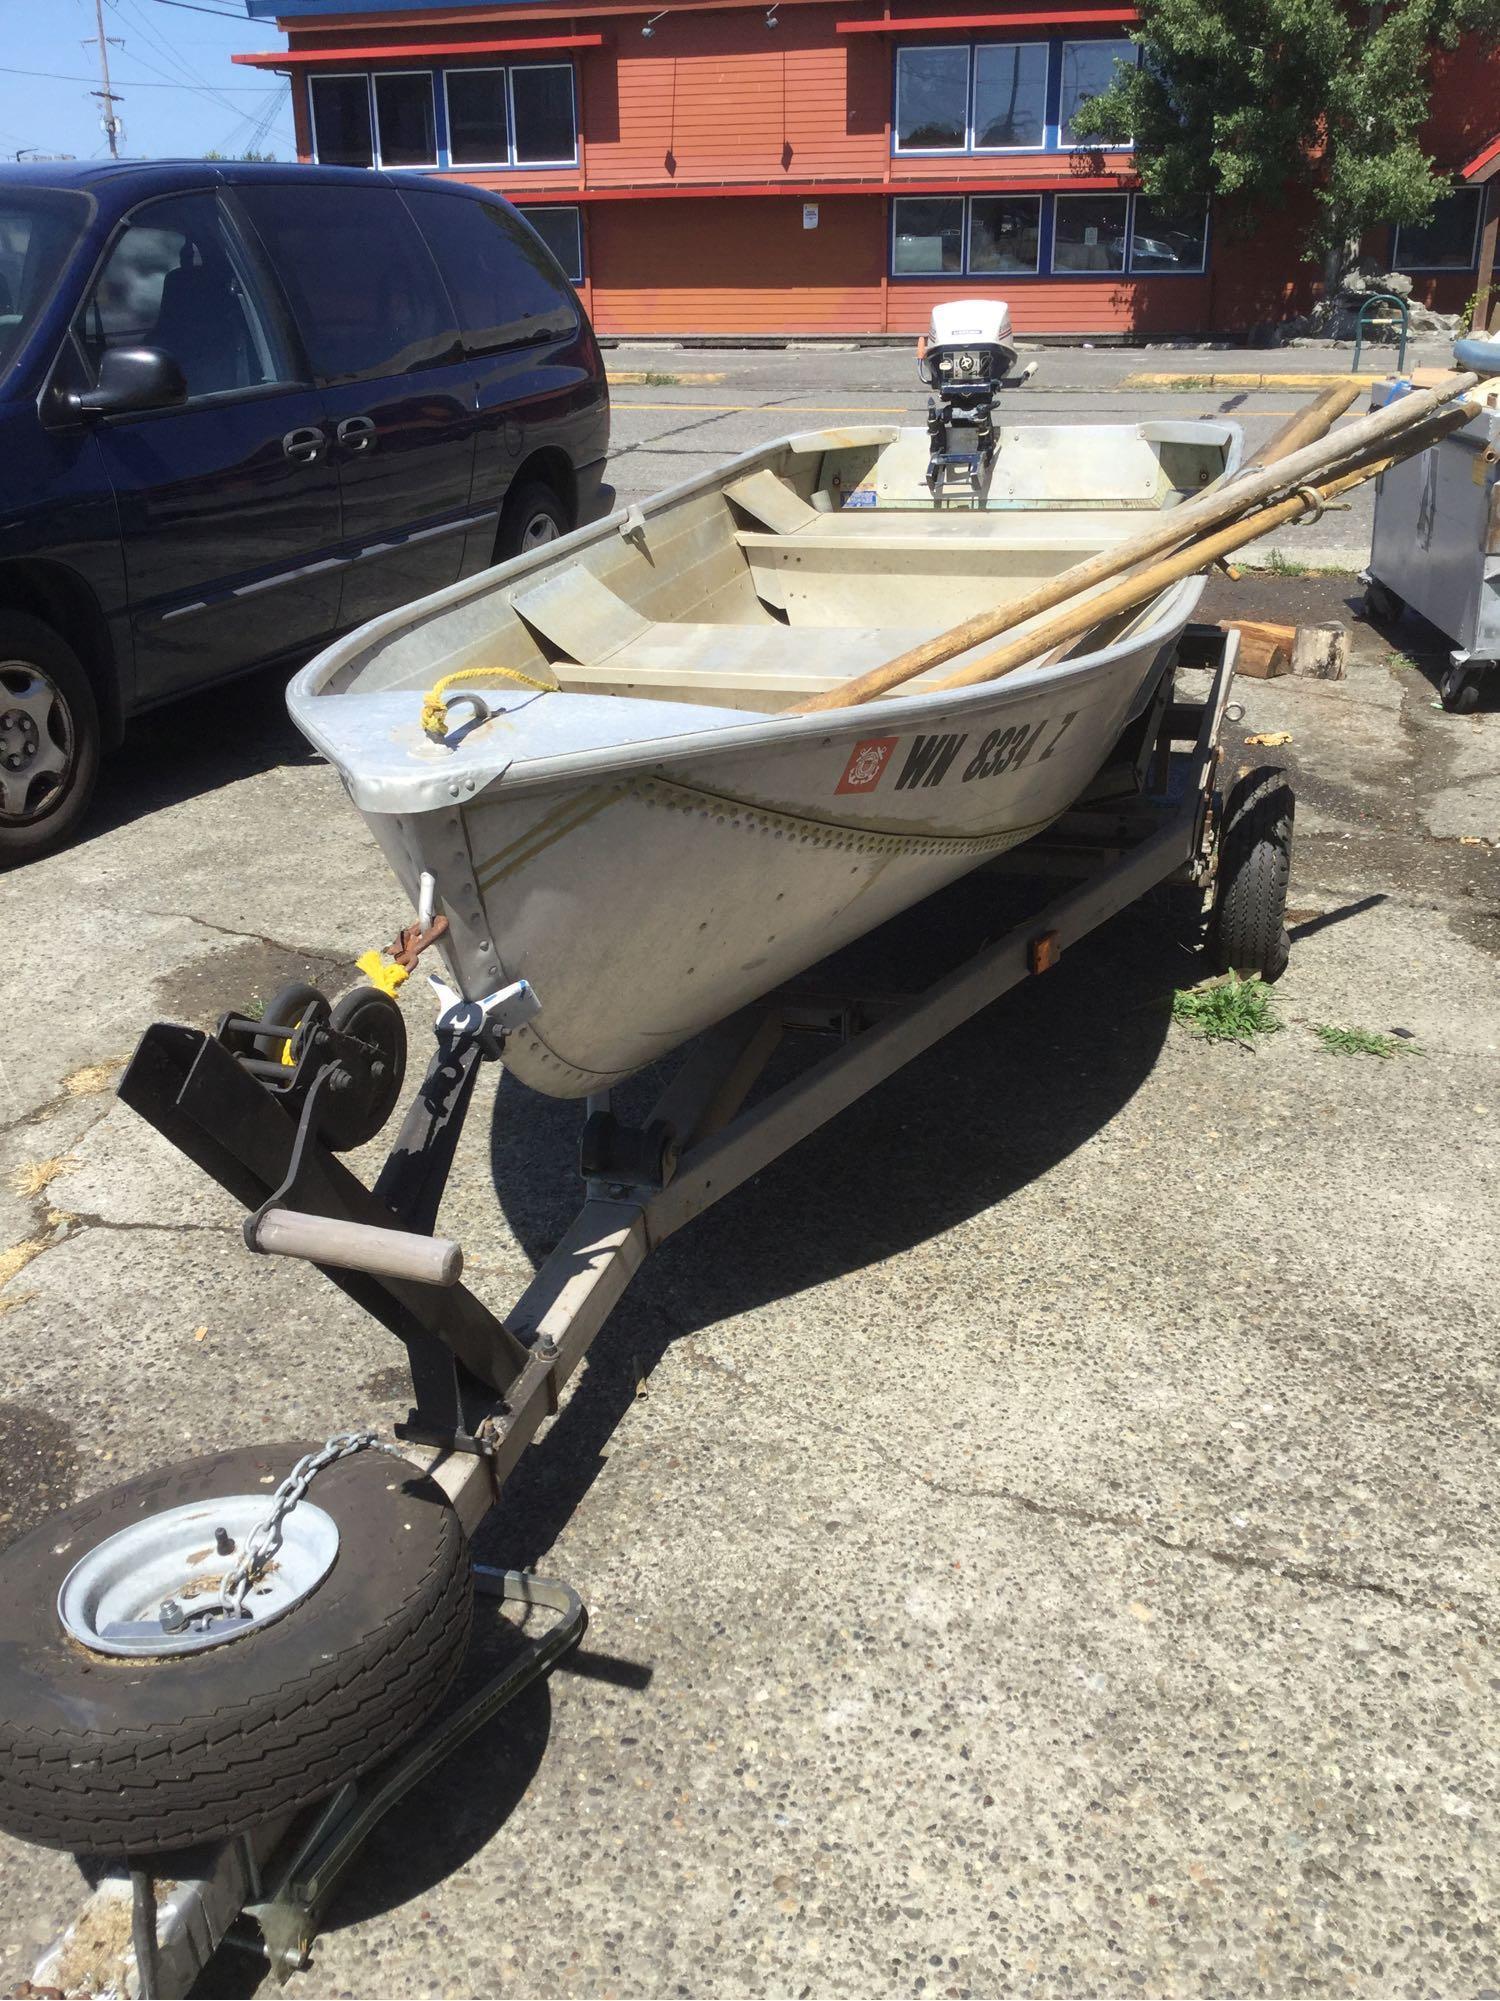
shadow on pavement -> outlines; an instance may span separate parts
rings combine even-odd
[[[611,1435],[667,1347],[704,1327],[881,1262],[1000,1203],[1065,1158],[1110,1121],[1152,1071],[1170,1023],[1170,991],[1201,976],[1201,964],[1170,904],[1149,902],[1128,911],[1068,953],[1054,972],[1002,998],[655,1251],[609,1319],[552,1430],[522,1460],[507,1489],[507,1505],[485,1541],[485,1560],[511,1566],[538,1565],[597,1477]],[[539,1265],[562,1235],[579,1202],[576,1155],[582,1105],[546,1099],[503,1077],[494,1112],[492,1161],[497,1193],[513,1232],[533,1262]],[[1017,883],[979,877],[960,883],[810,976],[858,991],[921,986],[966,958],[1020,915]],[[645,1116],[660,1080],[650,1078],[615,1092],[615,1110],[627,1120]],[[821,1040],[767,1073],[767,1090],[833,1044]]]
[[[312,763],[318,756],[292,724],[284,702],[291,668],[266,669],[167,704],[129,721],[124,744],[105,759],[95,800],[72,846],[78,847],[142,817],[276,767]]]

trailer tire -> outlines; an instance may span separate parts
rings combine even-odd
[[[1207,936],[1207,951],[1216,971],[1258,975],[1268,982],[1275,982],[1287,968],[1290,950],[1285,921],[1295,800],[1284,770],[1261,766],[1241,776],[1230,793],[1219,836],[1216,893]]]
[[[56,1611],[61,1581],[88,1550],[137,1519],[192,1501],[272,1489],[312,1445],[290,1442],[193,1459],[141,1477],[56,1515],[0,1555],[0,1601],[8,1607],[0,1655],[0,1827],[24,1840],[87,1854],[142,1856],[232,1835],[326,1795],[391,1753],[414,1732],[448,1688],[465,1654],[472,1615],[472,1578],[465,1536],[445,1496],[426,1476],[372,1450],[341,1459],[316,1476],[310,1497],[336,1521],[341,1543],[332,1569],[311,1595],[261,1630],[204,1651],[157,1659],[115,1658],[90,1652],[66,1633]]]

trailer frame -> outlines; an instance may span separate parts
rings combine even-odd
[[[300,1223],[297,1250],[406,1345],[413,1406],[395,1430],[410,1458],[440,1484],[472,1537],[641,1265],[666,1239],[1001,995],[1054,966],[1064,951],[1154,887],[1174,880],[1208,890],[1216,869],[1216,787],[1238,636],[1215,626],[1189,625],[1143,707],[1121,755],[1047,835],[985,866],[1072,881],[1041,909],[916,995],[872,997],[796,983],[731,1015],[691,1044],[642,1126],[617,1122],[607,1094],[588,1101],[582,1155],[584,1199],[573,1222],[503,1320],[463,1285],[410,1275],[433,1261],[438,1210],[481,1067],[501,1056],[504,1037],[490,1028],[440,1036],[432,1061],[373,1187],[362,1182],[318,1137],[319,1094],[335,1089],[333,1062],[311,1079],[298,1107],[277,1099],[233,1053],[235,1015],[214,1034],[159,1022],[146,1031],[120,1085],[120,1096],[247,1207],[246,1245],[265,1255],[264,1221],[291,1213]],[[322,1801],[208,1849],[105,1869],[78,1918],[35,1967],[32,1990],[183,1996],[242,1917],[253,1921],[280,1980],[305,1962],[330,1894],[375,1821],[446,1754],[577,1645],[587,1617],[569,1586],[476,1565],[476,1588],[496,1598],[553,1612],[558,1623],[478,1692],[446,1706],[381,1767]],[[746,1103],[785,1034],[810,1030],[833,1036],[836,1046],[778,1088]],[[1186,697],[1176,684],[1179,667],[1207,672],[1207,688]],[[118,1941],[114,1970],[100,1978],[100,1938]],[[80,1939],[89,1940],[89,1979],[80,1986]]]

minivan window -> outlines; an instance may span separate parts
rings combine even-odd
[[[135,210],[115,240],[78,315],[74,330],[94,379],[106,349],[145,344],[165,351],[182,367],[190,399],[292,380],[292,372],[276,337],[273,319],[253,289],[242,252],[231,236],[215,194],[204,192],[158,199]]]
[[[457,304],[469,353],[490,352],[569,335],[579,323],[576,304],[551,255],[526,226],[501,206],[473,197],[436,191],[403,191],[403,197],[438,263]]]
[[[236,190],[290,299],[317,380],[326,384],[410,373],[455,358],[460,350],[452,308],[418,231],[393,190],[384,187],[254,184]]]
[[[20,350],[52,292],[57,279],[88,222],[91,205],[86,197],[66,191],[34,190],[7,190],[0,200],[0,379]]]

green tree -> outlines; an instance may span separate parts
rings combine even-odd
[[[1072,121],[1076,131],[1098,144],[1134,140],[1142,189],[1171,207],[1214,199],[1230,226],[1244,229],[1285,205],[1291,190],[1311,190],[1317,211],[1305,248],[1323,254],[1331,288],[1366,228],[1423,221],[1450,184],[1418,142],[1429,111],[1433,60],[1467,33],[1500,34],[1500,0],[1398,0],[1359,8],[1344,0],[1140,0],[1140,66],[1120,69],[1110,90],[1088,101]]]

